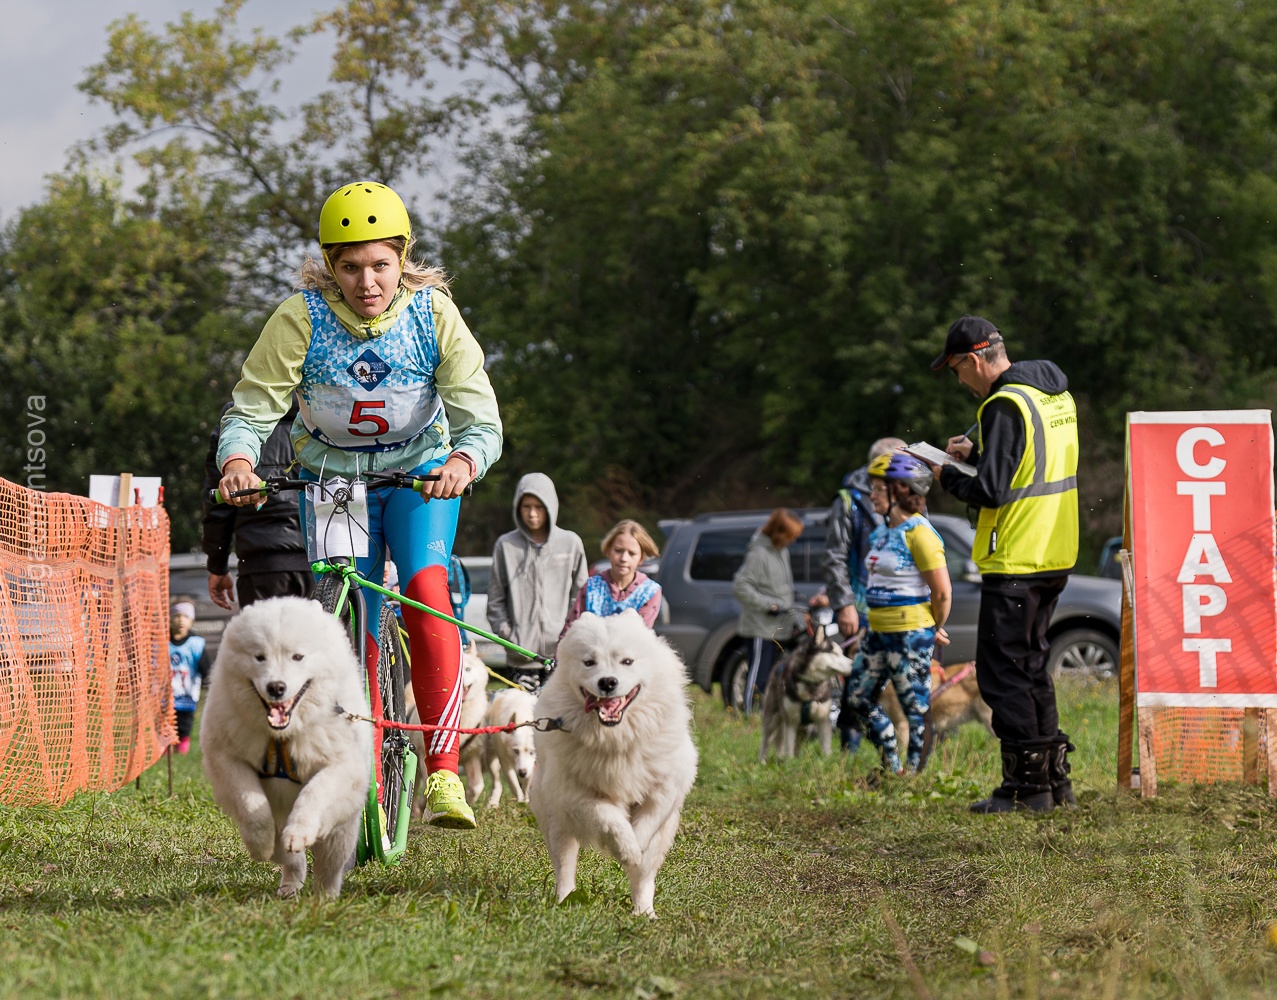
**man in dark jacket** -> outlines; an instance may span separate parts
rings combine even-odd
[[[976,659],[980,692],[993,711],[993,728],[1002,745],[1003,783],[991,796],[970,807],[977,812],[1002,812],[1017,808],[1040,810],[1075,803],[1066,755],[1073,748],[1060,728],[1054,686],[1046,665],[1050,646],[1046,634],[1056,603],[1076,562],[1078,542],[1077,464],[1078,460],[1077,412],[1064,374],[1052,361],[1009,362],[1001,333],[989,320],[965,315],[951,324],[943,353],[931,364],[934,371],[946,368],[982,402],[977,412],[977,442],[960,435],[947,442],[949,457],[976,464],[974,477],[951,465],[932,468],[944,489],[979,510],[972,556],[983,576]]]
[[[208,558],[209,596],[218,606],[231,610],[232,582],[227,566],[232,546],[237,556],[237,593],[241,608],[268,597],[291,595],[309,597],[315,585],[301,530],[298,509],[298,493],[284,492],[267,498],[261,509],[205,502],[202,526],[202,547]],[[295,461],[289,433],[298,409],[296,399],[264,444],[256,470],[263,477],[284,475]],[[204,477],[204,495],[217,486],[221,478],[216,462],[221,418],[212,430]]]

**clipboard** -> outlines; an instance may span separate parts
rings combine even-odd
[[[974,477],[977,472],[975,466],[954,459],[944,451],[924,442],[919,442],[905,446],[903,450],[930,464],[953,467],[963,474]]]

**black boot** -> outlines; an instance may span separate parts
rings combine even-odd
[[[1034,811],[1047,811],[1054,807],[1050,781],[1051,740],[1036,740],[1023,743],[1002,742],[1001,749],[1004,782],[987,798],[972,804],[970,810],[977,813],[999,813],[1022,809]]]
[[[1049,778],[1054,805],[1058,807],[1076,807],[1077,803],[1069,775],[1071,770],[1067,757],[1068,753],[1076,750],[1066,733],[1060,732],[1054,739],[1050,754]]]

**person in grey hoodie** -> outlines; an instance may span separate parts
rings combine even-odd
[[[499,537],[494,547],[487,608],[489,622],[495,634],[542,655],[552,656],[574,597],[588,579],[589,572],[583,543],[577,534],[556,524],[560,506],[553,482],[543,473],[529,473],[517,483],[513,505],[514,530]],[[532,685],[539,683],[540,671],[526,668],[530,661],[507,650],[507,669],[515,680]]]
[[[754,689],[764,690],[779,649],[778,642],[788,638],[791,624],[786,618],[796,600],[788,548],[803,532],[803,522],[788,509],[777,508],[749,543],[742,565],[733,578],[732,594],[742,606],[738,630],[741,637],[749,641],[750,666],[746,688],[744,709],[746,713],[752,711]]]

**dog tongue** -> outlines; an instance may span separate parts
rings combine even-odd
[[[600,717],[609,719],[618,717],[624,708],[627,700],[623,697],[611,697],[613,698],[598,699],[596,705]]]
[[[280,703],[270,704],[268,717],[269,723],[272,727],[277,729],[286,727],[289,722],[289,713],[287,704]]]

